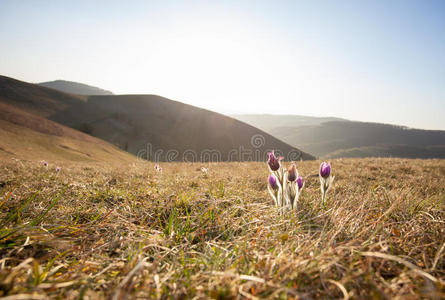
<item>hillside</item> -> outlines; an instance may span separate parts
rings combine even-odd
[[[241,114],[231,116],[236,119],[244,122],[267,132],[279,127],[293,127],[308,126],[319,125],[325,122],[334,121],[348,121],[340,118],[330,117],[316,117],[297,115],[283,115],[261,114]]]
[[[151,95],[97,96],[81,96],[68,94],[44,87],[19,81],[5,77],[0,77],[0,102],[8,106],[39,117],[53,121],[51,126],[56,123],[67,126],[106,141],[142,158],[163,161],[198,161],[202,160],[221,161],[231,160],[236,161],[262,160],[271,149],[279,150],[288,160],[313,159],[311,155],[302,152],[258,129],[229,117],[157,96]]]
[[[38,85],[49,88],[61,91],[67,93],[81,95],[112,95],[113,93],[109,91],[101,89],[97,87],[92,86],[76,82],[61,80],[54,80],[56,81],[43,82],[38,84]]]
[[[346,122],[337,121],[335,122],[326,122],[316,126],[286,127],[276,128],[270,131],[270,133],[293,145],[298,145],[302,149],[310,152],[317,156],[324,157],[388,157],[419,158],[445,158],[445,131],[412,129],[404,127],[385,124],[345,121]]]
[[[122,95],[118,96],[90,96],[87,102],[80,103],[51,116],[52,120],[87,133],[105,140],[141,157],[147,158],[151,160],[172,161],[239,161],[262,160],[271,149],[280,150],[286,158],[294,160],[306,159],[314,159],[311,155],[303,153],[268,134],[256,128],[226,116],[154,95]]]
[[[47,161],[51,163],[57,162],[62,165],[68,161],[83,162],[105,162],[109,164],[119,164],[123,162],[134,162],[138,159],[132,155],[108,144],[96,143],[60,136],[46,134],[2,120],[0,120],[0,160],[9,159],[18,159],[32,161]]]
[[[29,113],[15,107],[0,102],[0,158],[16,158],[36,161],[78,161],[115,163],[122,162],[136,162],[136,157],[117,148],[104,141],[36,115]]]
[[[65,94],[54,90],[19,81],[11,78],[0,76],[0,159],[16,158],[30,160],[67,161],[106,162],[111,163],[136,161],[136,157],[117,148],[104,141],[47,119],[46,117],[59,110],[63,110],[70,106],[87,101],[83,97]]]
[[[445,158],[445,131],[412,129],[400,126],[385,124],[350,121],[337,118],[325,117],[327,118],[308,117],[296,115],[240,115],[234,117],[259,128],[288,143],[318,157],[332,158],[337,157],[390,157],[413,158]]]
[[[328,154],[329,158],[351,157],[349,158],[372,157],[392,157],[415,158],[423,159],[430,158],[445,158],[445,145],[427,146],[392,145],[380,145],[376,146],[368,146],[337,150]]]
[[[0,76],[0,102],[5,103],[34,114],[45,117],[51,115],[60,110],[66,109],[72,105],[78,104],[85,101],[87,97],[67,94],[53,89],[38,86],[38,85],[28,83],[4,76]]]

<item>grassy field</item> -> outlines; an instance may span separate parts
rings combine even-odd
[[[0,295],[9,299],[57,299],[145,299],[150,298],[285,299],[342,298],[367,299],[392,299],[445,298],[445,160],[355,159],[333,160],[334,188],[329,192],[327,207],[321,206],[318,173],[319,161],[300,162],[296,166],[307,182],[296,211],[281,213],[274,207],[266,189],[268,171],[265,163],[186,164],[180,163],[162,164],[163,172],[154,172],[154,164],[143,162],[113,166],[96,163],[56,163],[62,167],[60,174],[54,171],[56,164],[49,160],[48,170],[38,162],[5,159],[0,164]],[[200,170],[203,165],[208,168],[207,174]]]

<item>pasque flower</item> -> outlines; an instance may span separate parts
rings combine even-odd
[[[285,185],[285,193],[284,197],[287,205],[292,209],[296,208],[296,205],[298,201],[299,195],[299,190],[297,181],[296,181],[299,176],[296,168],[296,164],[292,163],[288,168],[285,174],[284,187]]]
[[[296,180],[299,191],[300,190],[302,189],[304,184],[302,176],[298,176],[297,180]]]
[[[331,165],[330,163],[322,162],[320,166],[319,174],[320,182],[320,187],[322,195],[322,204],[325,205],[327,200],[326,197],[327,193],[331,187],[334,179],[334,177],[331,172]]]
[[[276,206],[277,206],[281,205],[282,193],[282,189],[281,185],[275,175],[271,174],[270,174],[268,178],[268,190],[270,194],[274,201],[275,205]]]
[[[277,190],[278,188],[277,180],[275,176],[271,174],[268,178],[268,182],[272,189]]]
[[[322,162],[321,166],[320,167],[320,176],[324,178],[330,177],[329,176],[331,172],[331,165],[330,163]]]
[[[284,158],[282,157],[276,157],[274,153],[274,151],[268,153],[268,160],[267,162],[269,167],[271,171],[278,171],[280,168],[281,164],[280,161]]]
[[[297,176],[297,172],[295,163],[294,163],[290,165],[287,172],[288,176],[287,175],[288,180],[292,182],[296,180]]]
[[[268,180],[268,190],[276,206],[287,207],[291,209],[295,209],[301,191],[304,185],[303,179],[298,173],[295,162],[292,163],[286,168],[282,166],[281,161],[284,157],[276,157],[273,151],[268,153],[268,159],[267,163],[270,173]]]

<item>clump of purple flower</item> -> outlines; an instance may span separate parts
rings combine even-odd
[[[282,163],[283,157],[276,157],[273,151],[268,154],[268,159],[267,163],[270,173],[268,180],[268,189],[270,194],[273,199],[276,206],[279,207],[287,207],[295,210],[295,208],[304,185],[303,178],[298,173],[295,163],[292,163],[287,169],[283,167]]]
[[[277,207],[288,207],[291,209],[295,209],[300,195],[305,183],[302,176],[299,175],[296,167],[296,163],[292,162],[286,169],[282,164],[283,157],[276,157],[274,151],[268,153],[268,158],[267,163],[270,174],[268,178],[268,190]],[[319,173],[323,206],[325,206],[327,201],[327,193],[332,186],[334,179],[330,162],[322,162],[320,166]]]

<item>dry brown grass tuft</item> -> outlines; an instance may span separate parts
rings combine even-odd
[[[55,173],[52,164],[47,171],[37,162],[2,162],[0,180],[0,296],[42,297],[74,299],[183,298],[249,299],[266,298],[279,299],[346,298],[366,299],[445,298],[445,160],[358,159],[333,160],[334,188],[329,192],[327,208],[321,206],[317,161],[297,163],[299,171],[305,178],[306,184],[296,212],[281,214],[274,208],[266,190],[267,167],[264,163],[162,164],[163,173],[156,173],[151,162],[113,167],[97,164],[65,163],[60,174]],[[210,169],[206,175],[199,169],[202,165]]]

